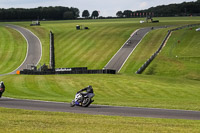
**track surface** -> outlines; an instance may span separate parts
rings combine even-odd
[[[87,108],[75,107],[73,108],[69,107],[69,103],[51,102],[50,102],[27,100],[14,99],[2,97],[0,100],[0,107],[13,108],[21,109],[34,110],[46,111],[67,112],[77,113],[90,114],[106,115],[125,116],[143,117],[162,118],[168,118],[183,119],[187,119],[200,120],[200,112],[198,111],[192,111],[176,110],[158,109],[146,108],[124,107],[107,106],[95,105],[91,105],[91,106]],[[28,47],[26,60],[23,63],[18,69],[13,72],[8,74],[13,74],[18,70],[20,70],[26,68],[26,64],[37,64],[39,61],[41,57],[41,44],[39,40],[33,33],[26,29],[18,26],[10,25],[6,25],[9,27],[14,29],[18,31],[24,36],[27,41]],[[120,71],[120,68],[126,60],[128,57],[127,55],[131,54],[131,53],[143,37],[147,33],[151,30],[150,28],[146,28],[140,30],[131,37],[131,44],[126,44],[124,45],[113,58],[115,60],[114,66],[116,65],[115,69]],[[112,66],[113,61],[110,61],[107,66],[107,68],[113,68]],[[115,59],[114,58],[121,57],[121,56],[125,56],[124,57],[117,60]],[[122,65],[117,64],[118,61],[120,61]],[[121,49],[122,53],[119,52]]]
[[[24,61],[17,69],[10,73],[8,74],[15,74],[17,70],[22,70],[27,68],[27,64],[36,65],[38,64],[41,58],[42,52],[41,42],[40,41],[36,35],[35,35],[30,31],[24,28],[18,26],[12,25],[5,25],[8,27],[16,30],[21,33],[24,38],[26,39],[27,43],[27,53],[26,57]]]
[[[131,36],[120,49],[112,58],[104,68],[107,69],[112,69],[117,71],[118,73],[123,66],[126,61],[137,46],[143,38],[148,32],[152,30],[152,29],[151,27],[146,27],[148,28],[143,28],[138,30],[134,32]],[[162,28],[167,28],[163,26],[161,27],[154,27],[153,29],[157,29]]]
[[[79,107],[70,107],[69,103],[53,102],[36,101],[28,100],[11,99],[7,98],[3,98],[1,99],[0,100],[0,107],[13,108],[21,109],[34,110],[46,111],[63,112],[80,113],[85,114],[108,115],[121,116],[140,117],[162,118],[184,119],[187,119],[200,120],[200,112],[198,111],[189,111],[177,110],[159,109],[145,108],[125,107],[106,106],[96,105],[92,105],[87,108]]]

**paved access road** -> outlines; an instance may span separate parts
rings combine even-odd
[[[15,74],[17,70],[22,70],[27,68],[27,64],[37,65],[39,62],[41,58],[42,54],[42,48],[41,43],[38,37],[35,35],[30,31],[29,30],[19,26],[7,24],[8,25],[4,25],[10,28],[14,29],[21,33],[26,40],[27,42],[27,53],[26,57],[24,61],[17,69],[10,73],[11,74]]]
[[[46,111],[63,112],[80,113],[85,114],[104,115],[124,116],[137,117],[142,117],[161,118],[166,118],[181,119],[185,119],[200,120],[200,111],[190,111],[176,110],[160,109],[146,108],[126,107],[105,106],[97,105],[92,105],[87,108],[81,107],[70,107],[69,103],[54,102],[36,101],[28,100],[24,100],[5,98],[3,96],[1,100],[0,98],[0,107],[13,108],[20,109],[35,110]]]
[[[119,50],[112,58],[104,68],[107,69],[112,69],[117,71],[118,73],[123,66],[126,61],[137,46],[143,38],[148,32],[152,30],[152,27],[146,27],[148,28],[143,28],[138,30],[134,32],[131,36]],[[153,27],[153,29],[165,28],[167,26],[163,26],[161,27]]]

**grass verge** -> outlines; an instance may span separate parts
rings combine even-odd
[[[123,75],[119,74],[117,75],[55,75],[45,76],[39,75],[35,76],[25,75],[12,75],[0,77],[0,80],[4,81],[6,86],[6,90],[3,96],[12,97],[26,99],[35,99],[55,101],[60,101],[69,102],[73,99],[76,92],[86,86],[91,85],[93,86],[95,94],[95,104],[138,107],[147,107],[160,108],[175,109],[196,110],[200,111],[200,82],[191,80],[175,78],[170,78],[153,76],[139,75]]]
[[[145,132],[179,132],[183,133],[192,132],[200,132],[200,121],[190,120],[163,119],[143,118],[112,116],[90,115],[82,114],[65,113],[53,112],[30,111],[26,110],[12,109],[0,108],[0,132],[8,133],[11,132],[18,132],[22,133],[33,132],[60,132],[58,133],[65,132],[69,133],[83,132],[101,133],[103,132],[116,133]]]
[[[24,60],[26,55],[27,47],[26,41],[25,40],[21,34],[14,30],[0,25],[0,43],[1,41],[0,50],[0,58],[1,62],[0,69],[0,74],[3,74],[8,73],[13,71],[19,67]]]
[[[164,47],[162,51],[155,59],[145,71],[144,73],[147,74],[156,75],[181,77],[191,79],[198,80],[199,82],[200,78],[200,57],[199,53],[200,49],[200,44],[199,40],[200,34],[194,30],[198,27],[193,27],[195,28],[184,28],[184,29],[172,32],[171,36],[165,47]],[[154,72],[152,74],[151,70],[152,71]]]

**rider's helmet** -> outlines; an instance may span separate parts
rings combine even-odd
[[[88,88],[92,89],[92,86],[90,85],[89,84]]]

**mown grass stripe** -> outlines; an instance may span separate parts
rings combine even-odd
[[[92,36],[85,36],[86,38],[79,44],[78,45],[78,46],[71,50],[69,54],[70,55],[70,59],[68,55],[69,61],[68,59],[67,64],[75,65],[75,66],[77,65],[73,64],[81,60],[78,59],[81,59],[81,56],[87,55],[89,51],[89,50],[91,47],[95,47],[97,45],[95,45],[96,43],[94,39],[93,39],[100,30],[101,32],[101,29],[96,30],[94,31]],[[75,55],[70,54],[72,53],[75,53]],[[85,66],[87,63],[82,64]],[[89,54],[88,56],[93,56]],[[90,58],[88,57],[87,57],[88,59]]]
[[[1,59],[0,72],[1,74],[11,72],[17,68],[23,61],[25,57],[26,51],[26,45],[25,41],[21,35],[17,32],[11,29],[1,26],[0,27],[3,30],[0,30],[0,31],[2,35],[0,39],[1,43],[1,50],[0,55]]]

